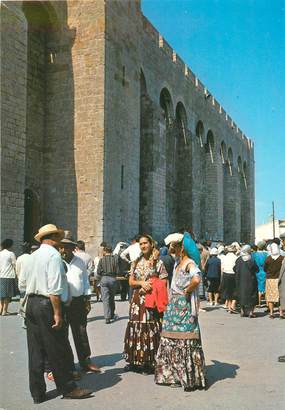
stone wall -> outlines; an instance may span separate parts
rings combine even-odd
[[[106,238],[113,242],[121,238],[125,239],[142,228],[138,219],[139,210],[145,209],[147,213],[145,225],[158,239],[168,231],[184,226],[192,226],[196,234],[201,238],[233,240],[232,238],[247,240],[253,240],[254,208],[253,194],[254,174],[253,147],[251,141],[247,139],[221,106],[150,23],[141,13],[138,2],[113,1],[106,3],[106,31],[107,35],[106,48],[106,138],[110,143],[106,151],[105,174],[113,183],[106,182],[104,214],[106,218],[104,222]],[[177,130],[180,124],[176,114],[179,105],[185,109],[185,127],[189,135],[189,170],[185,172],[188,189],[183,192],[183,186],[178,184],[182,173],[178,171],[178,164],[187,161],[185,151],[184,156],[176,157],[179,150]],[[238,156],[247,164],[247,187],[242,191],[238,175]],[[138,115],[140,102],[141,72],[143,76],[147,97],[148,110],[142,103],[143,115],[143,123]],[[138,164],[142,161],[139,142],[145,139],[147,134],[152,145],[152,155],[144,145],[140,146],[145,154],[145,167],[138,168]],[[120,187],[120,165],[124,162],[125,173],[131,178],[126,181],[123,191]],[[198,139],[196,130],[199,121],[204,125],[202,134]],[[207,135],[212,135],[213,145],[210,153],[207,139]],[[230,161],[231,173],[225,173],[224,169]],[[138,186],[147,191],[145,195],[139,194]],[[221,155],[222,143],[225,147],[224,159]],[[167,95],[167,104],[161,100]],[[187,203],[189,212],[185,212],[185,203]],[[228,158],[229,150],[232,154],[232,158]],[[120,228],[123,220],[124,228]],[[168,105],[169,113],[165,112]],[[169,114],[169,124],[166,118]]]
[[[0,203],[1,221],[0,220],[1,227],[0,231],[1,241],[6,238],[10,238],[14,240],[15,244],[14,250],[18,251],[23,237],[24,215],[24,196],[25,174],[25,152],[26,140],[25,136],[26,122],[26,93],[27,73],[26,69],[27,63],[27,23],[24,15],[19,7],[19,3],[15,2],[2,2],[1,5],[1,152],[1,199]]]
[[[85,1],[2,2],[2,69],[1,86],[2,100],[1,183],[1,238],[10,237],[17,240],[17,247],[24,237],[24,207],[31,232],[41,224],[54,223],[72,231],[74,236],[85,241],[90,252],[95,254],[99,243],[104,239],[113,244],[122,239],[126,240],[141,231],[147,231],[160,240],[167,232],[183,227],[191,227],[199,238],[234,240],[252,240],[254,235],[254,167],[253,146],[222,107],[151,24],[142,14],[139,1],[129,0]],[[33,205],[27,214],[27,202],[32,197]]]

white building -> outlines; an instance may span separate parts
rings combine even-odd
[[[273,221],[269,222],[261,225],[257,225],[255,231],[255,239],[256,243],[262,240],[274,239],[273,226]],[[285,233],[285,220],[275,220],[275,225],[274,223],[275,231],[275,237],[279,237],[281,233]]]

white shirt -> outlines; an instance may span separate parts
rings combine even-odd
[[[70,263],[65,262],[67,269],[67,273],[66,273],[69,289],[69,293],[71,297],[78,297],[84,295],[90,295],[91,291],[89,283],[88,274],[84,262],[78,257],[75,255]]]
[[[29,254],[25,253],[23,254],[17,258],[16,263],[16,274],[19,279],[20,276],[24,270],[25,265],[28,261],[31,255]]]
[[[136,243],[131,245],[120,254],[120,257],[124,260],[128,262],[132,262],[136,261],[141,254],[140,244],[137,242]]]
[[[64,303],[68,300],[68,285],[63,262],[60,254],[53,246],[46,244],[41,244],[40,248],[31,254],[30,257],[23,270],[23,276],[25,279],[26,283],[21,283],[21,291],[25,286],[27,294],[36,294],[48,297],[51,295],[59,295]]]
[[[92,274],[94,270],[94,264],[92,258],[89,254],[84,251],[80,250],[79,250],[75,252],[74,251],[74,255],[80,258],[84,263],[88,273],[88,275]]]
[[[236,261],[238,257],[232,252],[229,252],[224,258],[221,262],[221,268],[223,273],[233,274],[235,273],[233,269],[235,265]]]
[[[6,249],[3,249],[0,253],[0,278],[15,278],[16,276],[15,272],[16,258],[14,253]]]

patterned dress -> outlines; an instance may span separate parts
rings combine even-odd
[[[205,361],[201,343],[200,330],[198,320],[199,304],[197,287],[188,298],[182,292],[188,287],[194,275],[199,275],[199,270],[192,267],[188,273],[187,268],[175,270],[173,277],[169,303],[165,314],[164,315],[160,343],[156,359],[155,374],[155,381],[157,384],[182,386],[186,390],[202,389],[206,387],[205,372]]]
[[[162,315],[155,309],[149,309],[145,307],[145,295],[140,293],[140,289],[135,289],[130,304],[129,319],[125,335],[124,346],[124,355],[127,362],[133,365],[139,365],[154,366],[155,358],[158,349],[160,337]],[[135,262],[132,267],[131,274],[135,280],[142,280],[146,281],[153,276],[157,276],[161,279],[166,279],[168,275],[163,263],[159,261],[154,269],[151,262],[143,257],[141,257],[137,263]]]

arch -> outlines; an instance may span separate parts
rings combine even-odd
[[[178,102],[177,106],[176,107],[176,119],[179,130],[181,133],[183,137],[185,144],[186,146],[187,144],[187,127],[188,129],[187,120],[187,116],[185,108],[182,102]]]
[[[207,134],[207,138],[205,146],[205,151],[210,154],[211,161],[213,164],[214,160],[214,147],[215,145],[214,140],[214,136],[212,131],[210,129]]]
[[[141,68],[140,75],[140,95],[142,96],[147,95],[147,88],[145,76]]]
[[[31,189],[27,188],[24,192],[24,241],[32,242],[34,238],[34,235],[38,229],[40,225],[40,203],[38,195]]]
[[[167,88],[163,88],[160,94],[160,106],[162,109],[163,110],[166,123],[166,126],[169,126],[171,124],[172,120],[174,117],[173,105],[171,96]]]
[[[223,164],[225,164],[227,159],[227,150],[226,145],[224,141],[222,141],[221,144],[220,148],[220,152],[222,163]]]
[[[202,122],[202,121],[199,120],[196,126],[196,135],[199,140],[201,147],[203,146],[204,134],[204,126]]]
[[[247,173],[248,175],[247,169],[247,165],[246,161],[243,162],[242,173],[243,179],[245,188],[247,189],[247,179],[248,181],[247,175],[248,177]]]
[[[243,169],[241,156],[238,156],[237,162],[237,166],[239,174],[242,174],[243,173]]]
[[[228,167],[230,174],[231,175],[232,175],[233,159],[233,152],[231,147],[229,147],[228,150],[228,160],[227,158]]]

